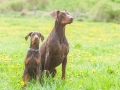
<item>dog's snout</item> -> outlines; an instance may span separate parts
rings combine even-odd
[[[71,15],[70,20],[72,23],[74,18],[72,16]]]
[[[38,36],[36,34],[34,38],[37,39],[38,39]]]
[[[72,21],[73,21],[74,18],[70,15],[69,16],[69,20]]]
[[[70,19],[72,22],[74,18],[72,17]]]

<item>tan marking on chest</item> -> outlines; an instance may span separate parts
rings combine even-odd
[[[25,59],[25,64],[29,64],[28,63],[30,60],[32,56]]]
[[[36,58],[35,59],[36,63],[39,64],[40,63],[40,59]]]

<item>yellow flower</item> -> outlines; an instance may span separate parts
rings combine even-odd
[[[17,76],[12,76],[12,78],[15,78]]]
[[[17,66],[20,66],[20,64],[17,64]]]
[[[61,78],[61,76],[58,76],[58,78]]]
[[[119,73],[118,69],[117,71],[116,69],[116,73]]]
[[[10,57],[8,60],[11,61]]]
[[[80,75],[84,72],[80,71]]]
[[[97,70],[92,70],[92,73],[95,73],[96,71]]]
[[[75,76],[78,76],[78,74],[75,74]]]
[[[22,86],[25,84],[22,80],[21,83]]]
[[[71,62],[73,62],[73,60],[68,61]]]
[[[12,66],[10,67],[14,69],[16,67],[14,65],[10,65]]]
[[[6,56],[6,54],[3,55]]]
[[[72,78],[69,80],[72,81]]]

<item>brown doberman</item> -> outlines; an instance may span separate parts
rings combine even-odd
[[[43,42],[44,38],[44,37],[41,33],[37,32],[31,32],[25,37],[26,41],[30,35],[31,39],[31,40],[29,49],[25,58],[25,63],[24,61],[25,65],[25,68],[23,74],[24,87],[23,85],[24,88],[26,85],[26,81],[27,81],[32,78],[36,78],[38,83],[41,76],[41,63],[40,56],[41,58],[39,50],[39,45],[40,37]]]
[[[49,74],[50,73],[52,77],[54,77],[56,73],[56,69],[55,68],[62,63],[62,79],[65,79],[66,65],[67,61],[67,57],[69,50],[69,45],[66,38],[65,33],[65,27],[68,23],[69,24],[73,22],[73,18],[66,10],[64,11],[60,11],[58,10],[53,12],[50,14],[54,19],[55,17],[55,23],[54,27],[52,31],[49,35],[47,39],[42,45],[40,48],[41,56],[42,71],[45,70],[46,72],[47,77]]]

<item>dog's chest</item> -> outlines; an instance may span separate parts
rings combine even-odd
[[[40,58],[37,54],[39,53],[36,53],[36,55],[34,54],[28,54],[26,58],[25,59],[25,64],[29,66],[29,65],[32,66],[36,65],[40,63]]]
[[[67,54],[69,50],[68,45],[64,43],[60,43],[62,44],[55,45],[54,48],[54,54],[58,54],[67,55]]]
[[[67,55],[69,50],[69,47],[65,44],[58,44],[60,45],[56,45],[54,48],[54,52],[51,58],[50,65],[49,69],[50,67],[50,69],[55,67],[61,64]]]

